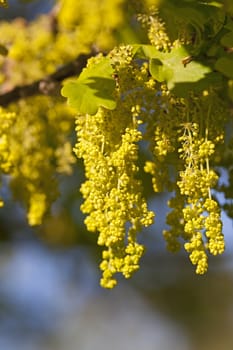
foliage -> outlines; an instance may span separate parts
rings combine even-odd
[[[60,0],[49,14],[41,16],[32,22],[16,19],[12,23],[0,22],[1,32],[0,61],[1,67],[2,97],[18,85],[31,84],[39,78],[41,90],[46,96],[22,96],[0,112],[0,171],[10,176],[11,189],[15,197],[26,206],[29,225],[41,225],[53,202],[59,196],[57,174],[70,174],[74,160],[70,135],[74,127],[78,138],[73,149],[77,158],[83,159],[86,180],[80,188],[84,199],[81,209],[86,216],[85,223],[89,231],[98,233],[97,243],[104,247],[100,267],[103,272],[101,283],[103,287],[111,288],[117,284],[115,274],[120,272],[128,279],[139,267],[139,261],[145,249],[138,239],[138,232],[154,223],[154,214],[148,207],[143,188],[143,173],[150,173],[154,193],[168,191],[172,194],[168,203],[167,226],[163,233],[168,249],[175,252],[183,245],[199,275],[207,271],[209,254],[218,255],[224,252],[224,237],[222,231],[221,210],[225,210],[232,218],[233,175],[231,166],[233,138],[228,130],[232,130],[233,72],[233,9],[231,1],[220,1],[179,0],[146,0],[136,1],[116,0],[92,1],[91,6],[88,1]],[[78,76],[62,78],[63,84],[60,95],[57,88],[47,88],[54,72],[84,54],[93,56]],[[229,173],[227,184],[221,185],[219,178],[222,168]],[[226,197],[224,203],[220,204],[215,194],[222,191]],[[147,159],[143,166],[141,157],[142,151]],[[67,99],[69,107],[63,97]]]
[[[84,69],[77,79],[76,81],[71,81],[66,83],[62,90],[62,96],[68,97],[69,103],[73,108],[77,108],[79,112],[93,115],[97,113],[99,107],[103,107],[107,109],[116,109],[116,104],[113,95],[115,87],[115,83],[113,77],[114,72],[112,67],[111,62],[107,57],[103,57],[100,62],[94,65],[90,65]]]

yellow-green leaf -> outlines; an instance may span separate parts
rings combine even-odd
[[[77,79],[72,81],[67,81],[62,89],[61,94],[68,99],[68,104],[72,107],[76,109],[78,113],[94,115],[97,111],[99,107],[103,107],[107,109],[113,110],[116,106],[116,102],[114,98],[115,81],[113,77],[113,71],[109,57],[103,57],[100,61],[85,68]]]

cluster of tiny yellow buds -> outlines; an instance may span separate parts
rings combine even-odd
[[[154,17],[150,15],[149,20],[148,37],[152,45],[153,45],[159,50],[165,51],[169,51],[171,47],[171,42],[167,34],[165,27],[165,23],[157,16]]]
[[[12,159],[10,142],[9,137],[9,133],[15,122],[16,118],[16,117],[15,113],[11,113],[7,112],[1,108],[0,109],[0,173],[7,174],[11,171],[13,166]],[[0,206],[1,208],[4,204],[3,200],[0,197]]]
[[[196,273],[199,274],[203,274],[207,272],[208,266],[208,259],[207,255],[205,251],[201,249],[197,250],[194,250],[190,255],[190,259],[193,265],[197,265],[196,268]]]
[[[224,237],[222,233],[222,225],[219,204],[211,197],[211,189],[216,187],[218,180],[218,174],[210,166],[210,160],[216,156],[216,143],[222,140],[222,134],[214,125],[214,118],[211,114],[217,115],[215,109],[212,114],[212,102],[216,103],[211,93],[203,94],[201,104],[197,104],[196,96],[192,96],[186,101],[168,95],[168,110],[170,113],[169,104],[179,113],[173,115],[177,124],[178,136],[175,135],[170,132],[170,140],[176,137],[177,143],[173,142],[171,144],[177,152],[178,159],[174,159],[178,177],[176,181],[177,188],[175,192],[175,197],[171,199],[168,205],[172,210],[168,213],[166,223],[170,226],[170,230],[164,230],[163,234],[167,244],[167,248],[172,251],[178,250],[180,246],[179,236],[185,241],[184,248],[188,252],[192,264],[196,265],[196,273],[201,274],[206,273],[208,266],[208,253],[215,255],[223,253],[224,249]],[[159,131],[156,135],[157,141],[154,147],[154,153],[158,152],[166,157],[166,151],[162,150],[168,146],[163,142],[163,138],[159,139],[159,135],[163,135],[163,130],[167,136],[167,129],[161,127],[161,122],[156,124]],[[149,165],[148,170],[152,173],[157,171],[155,166]],[[206,117],[204,121],[201,116],[203,112]],[[159,150],[161,145],[161,153]]]
[[[141,106],[137,104],[138,105],[136,105],[131,108],[131,112],[133,117],[138,117],[140,114],[141,110]],[[138,124],[139,123],[141,123],[143,122],[137,119]]]
[[[47,209],[47,203],[46,205],[47,200],[46,195],[43,193],[33,193],[30,198],[29,208],[28,211],[27,216],[29,225],[33,226],[41,224],[41,219],[44,215]]]
[[[182,129],[179,131],[183,133],[182,134],[178,139],[178,140],[181,144],[181,148],[178,148],[178,153],[180,153],[180,158],[185,160],[186,164],[191,165],[193,165],[197,159],[197,154],[199,146],[199,138],[198,140],[199,127],[197,123],[184,123],[186,124],[182,124]]]
[[[180,195],[180,194],[177,188],[176,189],[175,196],[171,198],[168,202],[168,206],[172,209],[167,215],[166,219],[166,223],[170,226],[170,230],[164,230],[163,232],[163,236],[166,242],[166,246],[168,250],[172,252],[176,252],[180,250],[181,245],[179,241],[179,237],[183,235],[184,229],[184,220],[181,214],[184,206],[184,197]]]
[[[132,54],[133,52],[132,46],[130,45],[123,45],[113,49],[109,56],[110,56],[113,67],[117,73],[118,68],[119,69],[121,69],[126,66],[127,67],[132,62],[133,58]]]
[[[148,37],[152,45],[153,45],[159,50],[168,51],[171,47],[171,42],[169,38],[165,28],[165,24],[161,18],[159,17],[157,9],[152,12],[151,11],[150,15],[144,14],[138,14],[137,18],[141,23],[143,27],[147,28]]]
[[[8,174],[12,166],[12,161],[10,152],[9,147],[9,143],[8,136],[5,134],[1,135],[3,136],[0,135],[0,169],[3,173]]]
[[[180,181],[176,181],[180,189],[181,194],[192,198],[193,199],[197,200],[200,198],[207,197],[209,194],[209,189],[215,186],[216,182],[217,182],[218,178],[217,174],[212,170],[210,171],[205,170],[207,169],[203,169],[189,168],[187,167],[185,170],[180,172]]]
[[[128,278],[139,268],[139,262],[144,250],[142,246],[136,242],[136,235],[141,229],[153,223],[154,213],[148,210],[146,202],[142,195],[141,182],[137,179],[138,167],[138,143],[142,138],[142,133],[138,130],[138,126],[141,122],[137,118],[141,110],[140,105],[130,106],[126,108],[110,111],[100,108],[95,116],[86,115],[78,117],[76,122],[77,142],[74,151],[78,157],[82,157],[84,161],[86,180],[81,189],[84,201],[80,209],[87,215],[85,223],[89,231],[99,233],[98,244],[107,248],[103,253],[103,260],[100,266],[102,273],[101,285],[107,288],[115,287],[116,281],[114,276],[118,271]]]
[[[207,247],[211,254],[215,255],[224,253],[225,246],[224,237],[222,233],[222,226],[220,210],[218,203],[214,200],[209,198],[207,198],[204,204],[204,207],[209,214],[205,221],[206,235],[208,239]]]
[[[142,139],[142,132],[140,126],[145,120],[148,114],[147,110],[152,108],[155,93],[153,89],[146,87],[149,96],[141,96],[141,87],[145,87],[148,80],[148,66],[139,66],[132,61],[132,48],[128,46],[122,46],[113,50],[110,55],[114,70],[117,74],[118,80],[116,98],[118,103],[116,110],[110,111],[100,108],[95,116],[81,115],[76,120],[77,143],[74,149],[76,156],[84,160],[86,180],[80,188],[85,202],[81,205],[82,212],[87,214],[85,223],[89,231],[98,233],[98,244],[107,248],[103,253],[103,260],[100,266],[102,273],[101,285],[107,288],[112,288],[117,283],[114,274],[121,273],[128,279],[139,267],[139,262],[144,250],[143,246],[137,242],[137,236],[140,231],[154,222],[154,213],[148,209],[146,201],[142,196],[142,181],[138,179],[139,165],[138,159],[139,143]]]
[[[103,260],[100,265],[100,269],[103,271],[103,275],[100,281],[101,286],[108,288],[113,288],[117,283],[116,279],[113,277],[117,272],[121,272],[125,278],[130,278],[134,272],[138,270],[139,266],[139,261],[142,256],[144,252],[144,247],[138,243],[134,242],[135,243],[129,243],[126,248],[118,246],[109,248],[108,250],[104,250],[102,254]]]
[[[163,159],[167,154],[172,152],[175,150],[174,146],[171,141],[168,133],[163,132],[160,127],[157,127],[155,131],[155,140],[154,155],[158,157],[159,159]]]
[[[197,231],[195,231],[191,237],[190,241],[184,245],[185,250],[190,254],[189,256],[191,261],[193,265],[196,265],[196,273],[199,274],[203,274],[207,271],[208,267],[208,257],[206,253],[205,248],[203,241],[201,232]]]
[[[222,232],[222,224],[220,216],[220,210],[217,202],[211,198],[211,190],[216,184],[218,180],[218,175],[209,166],[209,160],[215,151],[215,144],[209,139],[201,137],[197,123],[185,123],[183,133],[178,139],[181,144],[181,148],[179,149],[180,157],[184,162],[185,169],[180,172],[180,180],[176,181],[181,193],[185,198],[186,204],[182,211],[184,220],[184,233],[183,237],[188,241],[185,245],[186,252],[189,252],[191,261],[196,267],[196,273],[201,274],[206,273],[208,266],[207,250],[214,255],[223,253],[224,249],[224,238]],[[205,135],[208,135],[208,130],[205,130]]]
[[[152,161],[147,161],[145,164],[144,171],[152,175],[152,184],[155,192],[162,192],[165,190],[172,191],[174,181],[171,181],[169,161],[175,152],[177,145],[176,139],[177,135],[177,132],[174,127],[174,114],[170,111],[171,103],[171,97],[168,93],[167,87],[163,84],[156,85],[158,90],[153,98],[154,105],[148,113],[149,117],[148,118],[147,128],[145,136],[149,143],[149,147],[152,154]]]
[[[199,158],[200,156],[200,160],[202,159],[204,161],[208,158],[213,154],[214,154],[215,150],[215,145],[212,141],[203,139],[200,144],[199,146],[198,153]]]
[[[155,88],[156,84],[155,80],[152,78],[150,78],[146,83],[146,88],[147,86],[150,90],[151,89]]]
[[[68,145],[67,137],[73,125],[74,117],[70,115],[68,109],[59,103],[54,105],[51,98],[45,96],[31,98],[26,101],[22,100],[17,106],[11,106],[16,110],[17,120],[14,114],[9,114],[5,116],[5,122],[0,124],[0,135],[2,128],[8,128],[8,133],[4,137],[4,141],[8,140],[8,151],[11,165],[10,170],[10,186],[14,196],[18,200],[27,208],[27,217],[30,225],[37,225],[41,224],[45,214],[49,209],[52,203],[58,197],[58,184],[55,175],[57,172],[62,173],[70,173],[72,164],[75,157],[71,155],[72,147]],[[5,166],[5,172],[10,166]]]
[[[222,254],[224,250],[224,237],[222,233],[222,224],[220,216],[220,210],[217,202],[211,198],[207,198],[195,203],[193,198],[192,202],[183,209],[183,215],[185,223],[184,228],[185,233],[184,238],[189,241],[185,244],[185,248],[187,252],[191,253],[190,258],[193,264],[197,266],[196,272],[201,274],[207,271],[207,258],[206,249],[213,255]],[[207,243],[204,243],[204,240],[207,240]],[[203,238],[205,235],[205,239]]]
[[[10,69],[1,69],[0,78],[4,80],[8,86],[25,84],[39,79],[55,71],[60,66],[75,59],[81,54],[86,54],[90,52],[94,42],[99,51],[108,51],[115,46],[117,39],[116,34],[125,16],[122,4],[123,0],[114,0],[109,6],[109,1],[104,0],[99,7],[99,0],[91,0],[92,7],[90,12],[89,6],[86,0],[75,1],[73,0],[59,0],[59,5],[52,17],[47,14],[41,15],[32,21],[26,22],[22,17],[12,21],[1,21],[1,42],[5,47],[9,48],[9,55],[5,58],[7,67],[9,58],[11,63]],[[7,6],[8,1],[4,0],[0,0],[0,6]],[[2,59],[0,65],[2,68]]]
[[[12,159],[10,150],[9,137],[9,132],[15,122],[16,118],[16,117],[15,113],[11,113],[4,111],[1,107],[0,112],[0,170],[4,173],[9,173],[10,170],[12,166]]]

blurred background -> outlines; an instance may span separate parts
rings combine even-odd
[[[78,208],[80,203],[77,198],[72,204],[76,219],[72,218],[72,211],[58,210],[58,203],[56,210],[57,214],[36,231],[27,226],[23,210],[9,199],[5,208],[1,212],[1,233],[6,234],[1,236],[0,257],[0,349],[15,350],[71,350],[80,349],[85,350],[100,349],[159,350],[220,349],[231,350],[233,345],[232,323],[233,319],[233,282],[232,223],[224,217],[224,231],[227,241],[227,249],[223,256],[210,259],[208,273],[203,276],[197,276],[185,253],[173,255],[165,250],[165,245],[161,236],[161,231],[164,226],[166,195],[151,201],[151,207],[157,211],[157,224],[142,234],[142,241],[148,249],[141,262],[141,269],[129,280],[120,279],[114,290],[105,290],[99,287],[100,272],[98,268],[100,253],[95,243],[95,238],[80,225],[81,218],[77,219]],[[74,174],[72,178],[63,182],[62,186],[69,185],[71,192],[77,190],[77,182]],[[63,195],[61,201],[66,199]]]
[[[7,187],[3,185],[3,189],[6,205],[0,212],[0,349],[7,350],[100,350],[117,349],[137,350],[141,349],[152,350],[233,350],[233,246],[232,221],[223,215],[224,231],[226,238],[226,251],[223,256],[210,259],[208,273],[204,276],[195,275],[193,267],[184,253],[173,255],[165,250],[165,244],[161,236],[165,223],[165,207],[167,199],[166,195],[157,196],[149,205],[157,212],[156,225],[143,233],[142,241],[148,248],[141,262],[141,268],[130,281],[119,278],[118,286],[110,291],[99,288],[100,273],[98,267],[101,252],[96,246],[96,237],[86,231],[82,224],[83,217],[79,210],[81,200],[78,193],[78,187],[84,177],[79,165],[72,176],[60,179],[61,198],[55,204],[53,210],[54,215],[46,220],[43,226],[36,230],[28,227],[23,209],[13,201]],[[19,15],[31,19],[40,13],[49,11],[54,1],[34,1],[28,3],[24,1],[10,1],[10,8],[1,12],[1,16],[12,18]],[[9,181],[5,178],[5,184]]]

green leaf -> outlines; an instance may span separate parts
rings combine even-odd
[[[229,55],[229,56],[220,57],[216,62],[215,65],[215,69],[217,70],[227,77],[233,79],[233,55]]]
[[[230,17],[229,19],[228,17],[227,22],[224,27],[225,31],[228,31],[222,37],[220,41],[222,45],[228,48],[229,48],[233,47],[233,21]]]
[[[151,74],[156,80],[160,82],[167,81],[171,80],[174,74],[172,68],[170,68],[160,61],[162,60],[160,60],[156,58],[152,58],[149,63],[149,69]]]
[[[228,31],[233,31],[233,20],[231,18],[227,18],[227,22],[224,27],[226,27],[224,28],[230,30]]]
[[[159,81],[166,81],[167,85],[170,90],[174,89],[177,84],[183,84],[183,91],[179,87],[179,95],[187,94],[185,83],[192,83],[196,83],[206,77],[207,74],[211,72],[210,68],[196,61],[190,57],[188,51],[183,47],[181,47],[172,49],[170,53],[160,53],[160,59],[152,59],[150,63],[150,72],[155,79]],[[196,85],[192,84],[193,88]]]
[[[194,0],[163,0],[161,4],[159,12],[161,17],[165,22],[167,31],[169,36],[172,41],[176,39],[179,33],[180,29],[179,24],[187,24],[192,27],[193,34],[200,39],[202,39],[203,32],[208,28],[214,35],[216,25],[215,26],[211,24],[217,22],[222,23],[222,20],[224,20],[225,12],[222,10],[223,6],[222,1],[215,1],[211,2]]]
[[[158,58],[161,56],[161,52],[156,49],[155,46],[150,45],[146,45],[134,44],[136,45],[132,45],[133,49],[133,54],[135,58],[141,58],[145,59],[152,58]]]
[[[187,96],[189,90],[200,91],[208,87],[208,85],[212,83],[214,84],[219,82],[220,76],[218,73],[213,73],[210,67],[206,66],[200,62],[195,61],[195,58],[190,55],[188,48],[182,47],[172,49],[171,51],[166,53],[158,51],[156,48],[151,45],[134,45],[134,53],[136,58],[149,59],[149,69],[151,74],[154,79],[160,82],[167,82],[168,88],[180,96]]]
[[[221,40],[221,44],[225,47],[229,48],[233,47],[233,32],[231,32],[233,31],[229,32],[222,37]]]
[[[102,57],[100,61],[85,68],[77,79],[72,81],[67,81],[64,85],[61,91],[61,94],[68,99],[68,104],[72,107],[76,109],[79,113],[86,114],[94,115],[97,111],[100,106],[112,110],[116,108],[116,102],[114,98],[115,82],[113,75],[114,72],[109,57]]]

